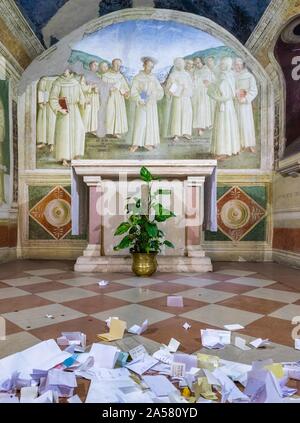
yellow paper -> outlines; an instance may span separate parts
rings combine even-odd
[[[126,322],[118,319],[112,319],[110,323],[110,329],[109,333],[105,333],[97,335],[97,336],[100,340],[109,341],[113,341],[118,340],[123,338],[126,327]]]
[[[274,376],[278,379],[280,379],[284,377],[284,372],[283,365],[279,363],[272,363],[274,364],[266,365],[264,368],[272,372]]]
[[[200,395],[206,399],[211,400],[216,400],[217,398],[217,397],[212,390],[212,388],[208,381],[206,377],[199,377],[198,380],[199,391]]]
[[[198,353],[197,355],[197,359],[198,367],[201,368],[203,368],[212,371],[216,368],[219,367],[219,357],[215,356],[208,355],[206,354]]]
[[[208,381],[206,377],[202,377],[198,378],[197,382],[193,384],[193,389],[196,400],[196,401],[199,399],[200,395],[206,399],[211,400],[215,400],[219,399],[217,397],[212,390],[212,388]]]

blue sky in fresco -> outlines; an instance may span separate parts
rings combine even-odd
[[[174,58],[180,56],[184,57],[198,51],[222,46],[224,44],[220,40],[204,32],[189,26],[174,22],[166,21],[145,20],[143,21],[129,21],[116,24],[107,27],[93,34],[86,37],[81,41],[72,47],[73,49],[82,51],[90,54],[95,55],[110,61],[117,56],[122,59],[124,65],[137,70],[141,68],[141,57],[146,56],[151,56],[158,60],[157,68],[163,68],[172,64]]]

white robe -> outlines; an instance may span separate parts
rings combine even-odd
[[[124,94],[129,93],[130,89],[126,80],[124,76],[119,72],[108,71],[107,73],[103,74],[102,78],[103,82],[109,84],[110,88],[114,88],[116,90],[110,91],[106,107],[106,117],[105,122],[106,130],[107,134],[113,135],[118,134],[116,135],[124,134],[128,132],[128,127],[126,109]]]
[[[206,65],[204,65],[202,70],[203,70],[205,80],[209,81],[211,83],[215,83],[216,79],[216,72],[217,74],[216,68],[211,69]],[[214,118],[216,103],[211,97],[210,100],[211,111],[211,115],[212,125],[214,121]]]
[[[55,156],[58,161],[63,159],[70,160],[77,156],[83,156],[85,147],[85,128],[80,110],[82,110],[85,104],[85,100],[83,92],[79,82],[72,76],[60,76],[54,83],[50,95],[50,104],[52,108],[57,114],[55,132]],[[60,113],[61,107],[58,100],[65,97],[68,108],[68,113],[65,115]]]
[[[81,87],[84,94],[86,103],[85,108],[83,114],[83,119],[85,128],[85,132],[96,132],[98,127],[98,113],[100,105],[100,102],[98,88],[92,85],[87,83],[83,78],[81,81]]]
[[[157,101],[161,100],[164,95],[163,89],[156,77],[152,74],[147,74],[143,71],[140,71],[133,79],[131,91],[131,96],[134,101],[136,106],[133,133],[133,140],[132,144],[141,147],[146,145],[149,146],[157,146],[160,142],[159,123],[158,118]],[[147,98],[144,104],[140,94],[147,93]]]
[[[246,69],[241,72],[236,74],[236,91],[242,90],[246,91],[245,103],[240,103],[236,98],[236,107],[239,126],[241,142],[241,147],[244,148],[252,147],[252,148],[256,146],[256,142],[255,127],[253,115],[252,103],[257,96],[258,92],[256,81],[254,76]]]
[[[211,152],[215,155],[226,155],[230,156],[238,153],[241,149],[238,122],[234,103],[235,93],[235,82],[231,71],[221,73],[216,83],[209,86],[208,93],[212,99],[216,101],[216,106],[213,130],[212,135],[212,143]]]
[[[38,84],[37,93],[38,108],[37,121],[37,144],[44,144],[53,145],[54,143],[55,126],[56,120],[56,115],[50,106],[50,94],[53,84],[57,77],[42,77]]]
[[[208,128],[212,126],[213,119],[212,114],[212,99],[208,96],[207,92],[207,88],[203,81],[207,80],[210,82],[209,69],[204,67],[201,69],[196,69],[194,72],[194,92],[192,101],[193,105],[193,128],[198,129],[204,129]]]
[[[191,97],[193,93],[193,83],[190,75],[186,70],[181,71],[173,70],[168,79],[166,87],[167,92],[172,91],[172,99],[170,121],[170,132],[172,137],[192,134],[192,124],[193,114]]]
[[[5,197],[4,192],[4,176],[3,155],[3,145],[5,138],[5,134],[6,130],[5,125],[5,114],[3,105],[1,99],[0,100],[0,206],[4,201]]]

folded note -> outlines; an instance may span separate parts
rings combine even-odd
[[[118,340],[123,338],[126,327],[126,322],[118,319],[112,319],[110,323],[110,329],[109,333],[105,333],[97,335],[97,336],[100,340],[109,341],[113,341]]]
[[[170,307],[182,307],[184,306],[183,301],[183,297],[181,296],[168,296],[167,299],[167,306]]]
[[[262,340],[264,339],[258,338],[248,344],[252,346],[255,348],[262,348],[268,346],[270,344],[268,339]]]
[[[148,326],[148,320],[145,320],[142,324],[141,326],[134,324],[136,325],[131,326],[128,330],[128,332],[133,334],[140,335],[147,330]]]

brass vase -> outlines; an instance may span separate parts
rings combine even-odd
[[[157,269],[157,261],[156,257],[157,253],[132,253],[133,262],[132,263],[132,270],[135,274],[135,275],[144,277],[151,276]]]

